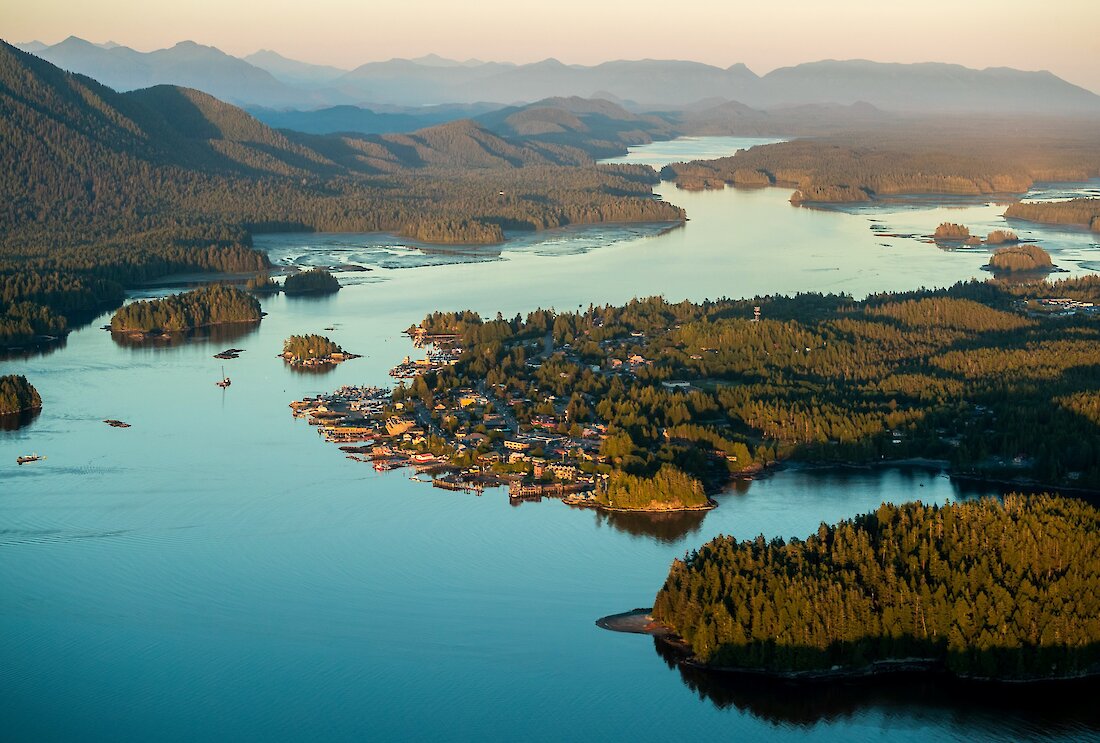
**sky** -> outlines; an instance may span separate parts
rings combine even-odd
[[[591,64],[614,59],[687,59],[725,67],[741,61],[760,75],[778,67],[823,59],[867,59],[886,62],[949,62],[977,68],[1005,66],[1028,70],[1046,69],[1078,85],[1100,93],[1100,0],[831,0],[539,0],[387,0],[188,0],[184,3],[137,0],[0,0],[0,29],[7,42],[41,41],[54,44],[72,34],[94,42],[113,41],[144,51],[170,46],[184,39],[214,46],[239,57],[266,48],[298,60],[350,68],[366,62],[436,53],[446,57],[526,63],[552,57],[567,63]]]

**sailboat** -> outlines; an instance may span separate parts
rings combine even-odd
[[[223,378],[215,383],[215,384],[223,389],[230,386],[231,382],[230,377],[226,376],[224,370],[224,365],[222,371]]]

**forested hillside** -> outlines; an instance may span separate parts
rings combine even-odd
[[[1005,679],[1071,678],[1100,670],[1100,511],[1086,502],[1058,497],[1013,495],[1001,504],[993,500],[936,506],[884,504],[875,512],[820,528],[806,538],[740,541],[721,536],[674,564],[654,603],[653,616],[676,630],[700,660],[711,666],[780,672],[856,672],[883,661],[920,659],[963,676]]]
[[[456,122],[407,135],[320,137],[276,132],[237,108],[194,90],[163,86],[121,94],[0,42],[0,301],[5,320],[0,329],[0,344],[22,343],[37,335],[63,333],[68,319],[119,302],[121,286],[178,271],[256,272],[268,266],[265,257],[252,249],[250,230],[390,231],[438,242],[495,242],[504,228],[533,229],[596,221],[662,221],[683,219],[681,210],[652,198],[653,170],[639,166],[596,166],[585,152],[574,147],[508,141],[471,122]]]
[[[1100,130],[1090,121],[1027,120],[1010,129],[997,126],[995,122],[977,119],[969,123],[957,121],[909,121],[874,130],[848,132],[817,138],[757,146],[725,158],[668,165],[661,176],[686,188],[720,188],[725,185],[776,185],[796,188],[792,202],[857,202],[904,194],[974,195],[1000,193],[1023,193],[1036,181],[1079,181],[1100,175]]]

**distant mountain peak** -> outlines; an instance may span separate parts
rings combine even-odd
[[[463,66],[459,61],[446,58],[434,53],[430,53],[425,55],[407,60],[414,63],[426,66],[441,67],[452,67]]]

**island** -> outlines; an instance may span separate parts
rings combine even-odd
[[[638,477],[619,471],[613,471],[605,488],[601,488],[592,500],[594,506],[611,511],[636,511],[652,512],[709,510],[717,504],[706,496],[702,483],[669,464],[665,464],[651,477]]]
[[[706,668],[805,679],[872,675],[894,672],[935,671],[973,679],[1024,681],[1075,679],[1100,673],[1097,617],[1100,606],[1100,510],[1083,500],[1054,496],[1009,495],[1002,502],[992,499],[935,506],[883,504],[877,511],[821,527],[804,539],[758,538],[742,541],[721,535],[673,564],[650,614],[690,656],[689,662]]]
[[[933,234],[933,239],[937,241],[951,241],[964,242],[969,244],[980,243],[981,239],[976,236],[971,236],[969,228],[964,225],[953,223],[944,222],[937,226]]]
[[[10,416],[25,412],[42,409],[42,401],[38,391],[28,381],[24,375],[2,375],[0,379],[0,416]]]
[[[317,294],[327,294],[337,292],[341,287],[339,281],[327,270],[323,268],[313,268],[308,270],[292,274],[285,279],[282,289],[285,294],[290,295]]]
[[[282,357],[287,363],[294,367],[316,367],[336,364],[359,357],[355,354],[349,353],[327,337],[315,334],[293,335],[284,341]]]
[[[247,323],[260,321],[262,314],[258,301],[248,293],[232,286],[216,284],[180,294],[157,299],[135,301],[117,310],[111,318],[110,328],[112,332],[144,336],[162,333],[180,332],[213,325],[229,323]]]
[[[1048,253],[1038,245],[1017,245],[996,250],[992,255],[988,264],[982,268],[997,273],[1047,273],[1057,270]]]

